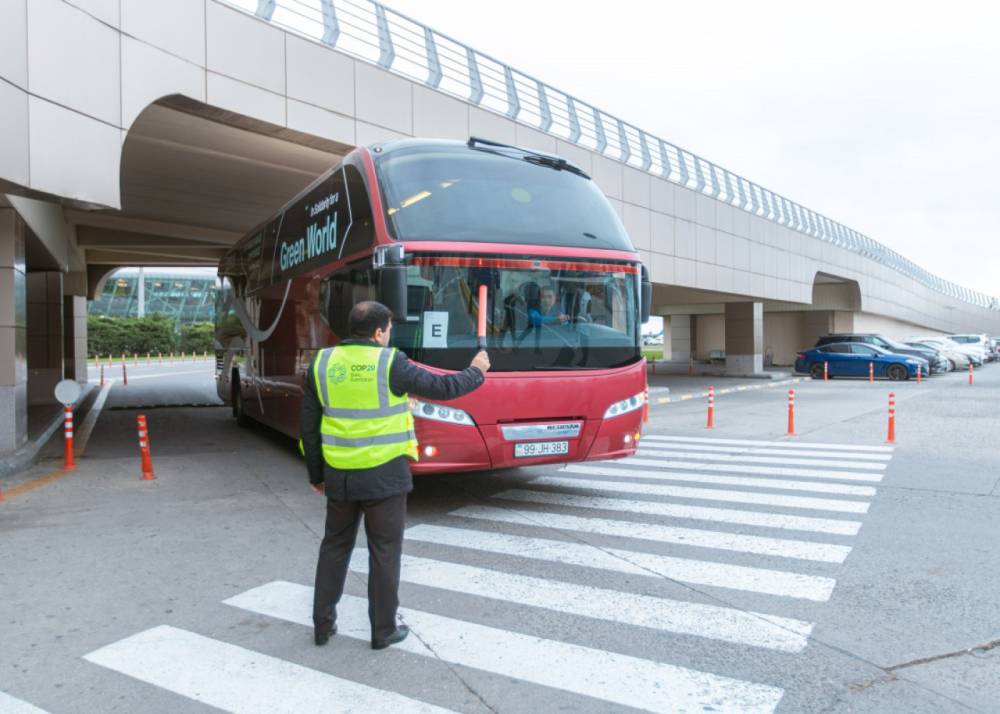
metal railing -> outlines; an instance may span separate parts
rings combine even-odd
[[[631,124],[372,0],[223,0],[229,4],[280,27],[322,43],[480,107],[491,110],[550,135],[660,177],[740,209],[859,254],[897,270],[934,291],[982,307],[1000,311],[1000,300],[937,277],[889,248],[867,236]]]

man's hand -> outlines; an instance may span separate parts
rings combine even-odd
[[[472,361],[470,366],[477,368],[484,374],[490,369],[490,361],[487,352],[484,350],[480,350]]]
[[[310,484],[310,486],[314,492],[318,495],[325,495],[325,486],[324,482],[321,482],[317,484]]]
[[[560,323],[563,323],[570,320],[571,319],[569,315],[564,314],[560,314],[557,318]]]

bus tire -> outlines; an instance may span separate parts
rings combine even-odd
[[[252,421],[245,412],[241,388],[238,381],[235,381],[233,389],[232,410],[237,423],[241,427],[248,427]]]

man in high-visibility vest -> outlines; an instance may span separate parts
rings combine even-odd
[[[355,305],[348,317],[350,338],[318,352],[305,379],[301,424],[301,445],[313,491],[327,497],[326,525],[317,568],[313,611],[315,644],[323,646],[336,631],[336,606],[342,595],[362,513],[364,517],[369,553],[368,599],[372,649],[382,649],[403,640],[409,634],[406,625],[397,625],[398,591],[407,495],[413,488],[409,462],[419,457],[408,400],[410,394],[440,401],[458,398],[480,387],[491,364],[485,351],[480,351],[465,370],[451,375],[438,375],[415,365],[402,353],[389,347],[393,313],[385,306],[371,300]]]

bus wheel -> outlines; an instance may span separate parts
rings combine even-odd
[[[235,383],[232,404],[233,415],[238,425],[242,427],[246,427],[250,425],[251,420],[246,414],[241,390],[238,383]]]

